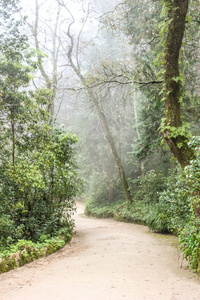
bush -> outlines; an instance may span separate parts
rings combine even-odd
[[[115,219],[121,221],[137,223],[142,224],[147,224],[147,217],[152,207],[154,207],[159,200],[159,196],[160,192],[166,188],[166,180],[164,174],[154,170],[150,170],[145,176],[141,176],[134,180],[130,181],[133,198],[133,202],[130,204],[125,203],[125,204],[121,206],[115,214]]]
[[[121,206],[123,201],[121,200],[109,203],[109,202],[98,203],[98,204],[90,199],[86,204],[85,211],[84,213],[88,216],[93,216],[97,218],[105,218],[114,217],[114,214],[119,207],[120,206]]]
[[[1,217],[0,222],[0,243],[5,244],[14,242],[19,239],[37,241],[42,234],[49,234],[54,237],[62,226],[65,218],[65,227],[73,228],[74,223],[71,217],[75,209],[75,204],[74,197],[81,191],[82,183],[77,173],[74,158],[74,150],[73,145],[77,142],[76,137],[69,134],[65,134],[63,130],[49,127],[53,131],[51,135],[46,131],[42,132],[38,129],[37,134],[40,134],[41,142],[38,144],[30,141],[25,150],[20,144],[18,151],[18,157],[16,157],[15,166],[11,164],[3,165],[3,160],[0,160],[0,196],[1,200],[0,213]]]
[[[166,181],[164,175],[160,172],[152,170],[144,177],[140,177],[132,181],[131,182],[132,194],[134,195],[132,204],[122,203],[124,202],[120,200],[110,203],[103,198],[102,197],[102,201],[93,198],[89,200],[86,204],[85,213],[87,215],[92,215],[96,217],[113,217],[117,220],[121,221],[132,222],[142,224],[146,224],[147,216],[152,205],[158,202],[160,192],[163,191],[166,186]]]
[[[193,137],[189,143],[189,147],[193,148],[195,152],[195,158],[190,163],[184,170],[189,188],[190,199],[189,200],[191,204],[193,214],[189,222],[186,218],[186,224],[179,236],[180,246],[182,253],[184,258],[188,260],[191,268],[199,274],[200,274],[200,219],[196,217],[200,215],[200,155],[200,136],[195,136],[197,137]]]
[[[159,194],[159,201],[155,205],[151,206],[151,209],[147,217],[147,225],[153,230],[157,232],[161,232],[165,233],[166,232],[175,234],[179,234],[184,227],[186,223],[190,221],[193,215],[193,211],[191,207],[190,196],[190,190],[188,186],[182,170],[178,169],[175,173],[172,173],[167,180],[167,189]]]
[[[186,224],[186,225],[182,231],[179,236],[179,241],[181,254],[183,255],[183,259],[184,259],[188,260],[190,265],[191,269],[199,274],[200,272],[200,220],[196,219],[193,218],[193,219],[190,223]]]
[[[2,215],[0,219],[0,248],[7,245],[8,244],[14,239],[15,227],[14,221],[12,220],[11,219],[9,215]]]
[[[157,203],[159,199],[159,195],[166,187],[166,178],[162,172],[154,171],[156,170],[150,170],[145,176],[141,176],[131,181],[131,186],[133,198],[133,202],[138,201],[142,201],[148,204]]]
[[[72,236],[71,232],[70,232],[68,227],[60,229],[57,237],[50,237],[50,235],[42,235],[37,243],[31,242],[33,241],[20,240],[15,244],[10,245],[7,249],[0,253],[0,274],[6,272],[10,271],[12,269],[22,266],[35,260],[51,254],[62,248],[65,244],[65,243],[70,241]]]
[[[65,242],[69,242],[71,240],[72,236],[72,230],[69,229],[69,227],[64,227],[60,229],[59,228],[58,234],[58,236],[61,240],[62,238]]]
[[[128,222],[146,225],[146,217],[149,211],[149,205],[146,204],[146,203],[139,201],[141,202],[133,202],[132,204],[128,204],[126,203],[119,208],[114,215],[115,220],[119,221]]]

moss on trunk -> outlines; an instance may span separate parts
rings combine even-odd
[[[169,23],[168,28],[164,52],[164,68],[165,72],[164,79],[166,99],[165,112],[166,122],[165,124],[166,126],[163,133],[166,141],[175,157],[177,158],[182,168],[189,164],[189,161],[194,158],[194,154],[192,150],[188,146],[188,139],[187,135],[181,134],[171,138],[170,127],[176,128],[180,131],[181,125],[181,98],[180,91],[181,83],[180,79],[179,62],[179,55],[184,33],[185,27],[185,21],[188,8],[188,0],[164,0],[168,14]]]

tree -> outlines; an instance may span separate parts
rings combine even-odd
[[[14,13],[19,13],[18,7],[12,6],[13,1],[4,1],[1,12],[2,16],[5,20],[5,28],[0,51],[0,110],[1,114],[0,127],[0,138],[2,145],[0,156],[0,223],[5,221],[9,228],[12,224],[12,231],[1,233],[0,246],[13,242],[20,238],[38,240],[42,234],[56,235],[59,229],[64,226],[71,233],[73,226],[71,215],[74,209],[74,197],[78,192],[81,182],[78,176],[74,158],[74,145],[77,141],[76,137],[70,134],[66,134],[64,130],[55,125],[47,110],[49,90],[40,90],[30,91],[31,74],[36,66],[35,62],[25,36],[20,33],[19,23],[14,21],[11,17],[10,10]],[[6,32],[7,25],[11,35],[7,39]]]
[[[3,1],[1,4],[1,11],[2,21],[1,25],[2,29],[1,38],[2,42],[0,48],[0,55],[1,59],[0,66],[0,72],[1,76],[0,78],[1,108],[4,112],[2,116],[1,123],[3,125],[6,119],[7,124],[10,128],[12,137],[11,141],[12,147],[12,164],[15,165],[15,157],[16,137],[17,127],[20,127],[17,121],[18,116],[24,113],[24,109],[22,102],[24,101],[25,95],[18,90],[22,87],[26,87],[29,83],[30,77],[30,72],[33,68],[34,63],[29,61],[30,53],[27,49],[28,49],[27,39],[26,36],[21,34],[20,31],[21,20],[17,21],[13,18],[13,14],[19,13],[18,2],[12,1]]]
[[[61,72],[58,76],[58,59],[60,52],[59,53],[60,44],[58,36],[58,32],[60,24],[60,20],[61,6],[59,5],[56,7],[57,11],[55,17],[55,21],[53,25],[49,25],[43,21],[45,35],[42,35],[40,28],[40,8],[45,3],[39,4],[38,0],[35,0],[35,19],[33,24],[29,23],[27,19],[26,22],[30,28],[33,39],[36,52],[37,59],[37,63],[42,77],[45,83],[46,88],[53,92],[49,96],[49,102],[48,109],[51,115],[55,115],[55,101],[57,94],[58,86],[59,82],[62,77]],[[51,72],[50,74],[45,65],[45,55],[50,55],[51,61]],[[41,46],[40,39],[45,40],[45,43]],[[52,40],[50,43],[48,39]]]
[[[191,148],[188,147],[188,131],[187,124],[183,124],[181,121],[181,79],[179,67],[179,63],[180,49],[182,44],[184,33],[185,28],[186,16],[188,9],[188,0],[181,1],[177,0],[170,1],[166,0],[165,3],[168,15],[168,26],[164,52],[164,79],[166,103],[165,108],[165,116],[164,137],[172,152],[179,162],[182,168],[189,164],[190,160],[194,158],[194,154]]]
[[[180,52],[183,41],[186,21],[186,17],[188,9],[188,1],[171,1],[163,0],[160,5],[158,1],[148,1],[148,6],[146,1],[141,5],[138,0],[133,3],[126,1],[125,5],[127,9],[125,13],[127,25],[125,26],[133,44],[139,71],[133,72],[135,77],[140,77],[143,82],[142,88],[143,92],[150,95],[149,88],[145,87],[145,78],[150,78],[154,79],[154,83],[163,83],[164,86],[163,91],[159,91],[159,87],[155,87],[161,96],[164,91],[164,96],[162,100],[165,100],[165,115],[161,127],[165,139],[175,157],[177,158],[183,169],[194,156],[192,149],[188,147],[188,142],[190,137],[188,129],[189,123],[181,121],[181,114],[182,102],[186,100],[185,89],[183,85],[183,76],[182,72],[186,71],[186,64],[180,58]],[[185,57],[185,61],[190,60],[188,51],[184,45]],[[144,8],[144,14],[140,14],[141,8]],[[160,23],[159,28],[155,24]],[[144,24],[140,23],[142,18]],[[146,30],[148,34],[143,34]],[[160,35],[161,39],[157,39]],[[191,77],[191,69],[189,72]],[[137,22],[134,21],[137,17]]]
[[[72,27],[75,22],[75,20],[71,12],[68,8],[64,1],[58,1],[59,5],[60,5],[65,9],[67,13],[70,17],[70,23],[67,18],[68,23],[69,22],[67,26],[67,30],[64,31],[60,37],[60,41],[62,49],[63,57],[64,55],[66,61],[65,66],[70,67],[74,74],[79,79],[79,83],[81,83],[81,87],[85,90],[88,98],[94,105],[97,113],[102,123],[106,137],[110,147],[117,166],[118,171],[120,180],[121,180],[127,202],[131,202],[131,197],[129,189],[128,183],[122,162],[121,158],[118,152],[110,129],[108,123],[105,113],[102,108],[95,94],[95,89],[91,88],[90,84],[87,79],[87,76],[84,76],[81,67],[81,61],[79,53],[80,50],[81,36],[83,28],[88,18],[89,14],[89,7],[86,13],[86,16],[83,22],[83,25],[80,30],[75,39],[71,31]],[[67,40],[67,45],[65,44]]]

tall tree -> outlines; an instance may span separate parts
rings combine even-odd
[[[30,91],[29,85],[35,65],[32,59],[32,52],[29,47],[26,37],[20,33],[20,20],[18,5],[18,1],[1,1],[0,20],[5,22],[0,23],[1,33],[0,58],[0,139],[1,143],[0,162],[0,223],[6,218],[7,226],[14,225],[7,236],[7,232],[1,231],[0,243],[8,244],[8,237],[11,243],[19,238],[37,239],[43,234],[55,234],[59,227],[65,223],[69,229],[73,227],[73,222],[70,217],[74,207],[74,198],[79,184],[73,155],[74,151],[73,146],[76,142],[76,137],[69,134],[65,134],[64,130],[52,126],[52,120],[46,108],[48,104],[48,91],[42,90]],[[65,216],[62,215],[65,210]]]
[[[23,21],[19,17],[19,1],[14,1],[10,0],[8,1],[2,1],[0,5],[1,11],[0,16],[2,21],[0,22],[1,30],[0,39],[1,37],[0,54],[1,59],[0,64],[0,71],[1,75],[0,80],[0,90],[1,108],[6,108],[6,110],[2,116],[1,122],[2,126],[6,121],[11,130],[12,136],[11,142],[12,146],[12,164],[15,165],[16,139],[17,128],[19,125],[17,121],[18,117],[23,111],[23,105],[21,105],[24,99],[24,95],[18,91],[19,89],[28,85],[31,76],[27,73],[31,70],[31,66],[28,62],[30,53],[28,50],[27,37],[20,32],[20,26]],[[27,62],[26,66],[24,62]]]
[[[164,79],[166,103],[165,110],[165,116],[164,137],[171,150],[174,155],[178,160],[182,168],[189,164],[189,162],[194,156],[192,149],[188,147],[188,129],[181,121],[181,80],[179,66],[179,61],[180,51],[183,39],[185,27],[186,17],[188,9],[188,0],[164,0],[168,16],[168,26],[164,52]]]
[[[81,67],[79,54],[79,50],[81,39],[81,35],[83,28],[82,26],[81,30],[77,37],[76,43],[74,37],[71,31],[72,26],[75,22],[74,17],[64,2],[65,1],[58,1],[67,11],[71,18],[71,22],[69,23],[67,31],[65,31],[65,35],[69,42],[67,49],[65,45],[61,40],[61,44],[63,47],[63,53],[64,51],[68,62],[67,64],[73,71],[78,78],[81,84],[84,88],[90,101],[92,101],[99,118],[101,120],[104,131],[109,145],[116,163],[117,168],[118,172],[123,188],[127,202],[131,203],[132,200],[127,179],[122,161],[117,149],[116,144],[111,131],[109,125],[107,118],[95,94],[95,92],[90,83],[88,83],[87,76],[84,76]],[[88,10],[85,21],[84,21],[83,25],[84,26],[87,20],[89,13],[89,7]]]
[[[61,7],[59,4],[53,7],[49,12],[49,17],[51,20],[51,15],[53,10],[53,22],[48,23],[48,21],[41,19],[41,12],[45,5],[46,1],[42,2],[35,0],[35,17],[32,23],[27,18],[26,22],[31,30],[31,38],[35,48],[36,52],[37,62],[39,70],[46,88],[50,90],[51,92],[48,97],[49,101],[48,110],[51,115],[55,115],[55,101],[57,97],[58,87],[59,83],[62,78],[62,69],[63,68],[59,69],[58,63],[60,52],[60,43],[59,39],[58,34],[60,28],[61,18]],[[47,54],[50,58],[50,61],[48,58],[48,67],[47,64]],[[40,26],[42,22],[42,27]]]

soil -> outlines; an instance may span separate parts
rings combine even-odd
[[[0,275],[0,300],[145,300],[200,300],[200,280],[194,277],[193,273],[187,269],[187,265],[181,266],[181,260],[178,255],[176,238],[172,236],[155,234],[149,231],[147,227],[139,225],[117,222],[111,219],[106,219],[102,220],[85,217],[83,214],[84,207],[80,203],[76,217],[76,232],[70,244],[66,245],[63,249],[53,254],[46,258],[36,261],[25,266]]]

